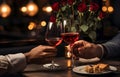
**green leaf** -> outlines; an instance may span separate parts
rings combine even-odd
[[[86,32],[87,31],[89,27],[86,25],[81,25],[80,28],[83,32]]]
[[[58,27],[61,23],[61,21],[58,21],[57,24]]]
[[[94,22],[91,22],[89,25],[89,27],[93,27],[94,26]]]
[[[65,6],[60,9],[63,11],[65,11],[67,6]]]
[[[75,26],[72,26],[71,29],[71,31],[76,32],[76,30]]]
[[[58,18],[60,16],[60,12],[58,12],[56,16]]]
[[[88,35],[92,40],[93,41],[97,40],[96,39],[96,32],[95,31],[91,31]]]

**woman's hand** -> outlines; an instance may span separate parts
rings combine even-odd
[[[56,51],[57,49],[53,47],[49,46],[46,46],[40,45],[30,50],[29,52],[25,53],[24,53],[26,57],[27,63],[43,63],[50,62],[55,55],[56,55]]]

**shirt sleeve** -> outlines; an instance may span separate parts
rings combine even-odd
[[[9,65],[8,72],[11,73],[20,72],[24,70],[27,64],[26,62],[26,58],[24,54],[22,53],[18,53],[16,54],[10,54],[6,55],[7,61],[8,59]]]
[[[9,63],[6,57],[2,55],[0,55],[0,75],[1,75],[7,72],[8,67]]]

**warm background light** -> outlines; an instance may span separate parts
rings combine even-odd
[[[102,9],[103,12],[107,12],[107,7],[105,6],[103,6]]]
[[[29,31],[30,30],[33,30],[36,26],[37,25],[33,22],[30,22],[28,26]]]
[[[48,7],[43,7],[42,10],[48,13],[52,12],[52,7],[50,6],[46,6]]]
[[[33,16],[37,14],[39,8],[38,7],[33,1],[29,1],[28,5],[27,3],[27,8],[28,14],[29,16]]]
[[[108,7],[108,12],[110,13],[114,11],[113,7],[111,6]]]
[[[11,12],[11,9],[9,5],[5,3],[2,3],[0,7],[0,13],[3,18],[5,18],[9,16]]]
[[[46,21],[41,21],[40,25],[41,23],[41,26],[44,26],[42,27],[46,26]]]
[[[28,12],[27,11],[27,7],[25,6],[23,6],[23,8],[22,6],[20,10],[24,13]]]

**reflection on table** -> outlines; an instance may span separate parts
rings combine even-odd
[[[76,74],[78,73],[73,72],[71,68],[70,69],[71,64],[71,60],[70,59],[62,58],[64,57],[60,58],[56,58],[55,62],[61,65],[62,67],[63,65],[63,69],[58,71],[54,71],[50,72],[52,71],[47,71],[41,68],[43,66],[39,64],[35,65],[37,64],[34,64],[28,65],[27,67],[22,74],[24,77],[88,77],[88,75]],[[118,70],[120,70],[120,61],[110,60],[104,60],[96,63],[106,63],[113,66],[117,67]],[[120,77],[120,72],[113,72],[115,73],[111,73],[103,75],[99,75],[99,76],[100,77]],[[84,65],[88,63],[81,63],[78,61],[75,63],[80,66],[80,65]],[[98,77],[98,76],[94,76],[97,77]]]
[[[66,59],[65,57],[60,58],[62,57],[59,58],[59,57],[55,59],[55,62],[61,65],[62,67],[63,65],[63,69],[58,71],[51,71],[45,70],[41,67],[43,66],[39,64],[31,64],[27,66],[25,70],[21,73],[18,73],[9,75],[7,74],[3,76],[0,76],[1,77],[120,77],[120,61],[118,60],[105,60],[98,62],[92,64],[100,63],[104,63],[108,64],[112,66],[115,66],[118,70],[117,72],[106,74],[100,75],[96,75],[90,76],[92,75],[86,75],[78,74],[72,71],[71,67],[70,69],[71,63],[70,59]],[[81,65],[91,64],[89,63],[82,63],[78,61],[77,60],[76,65],[82,66]]]

